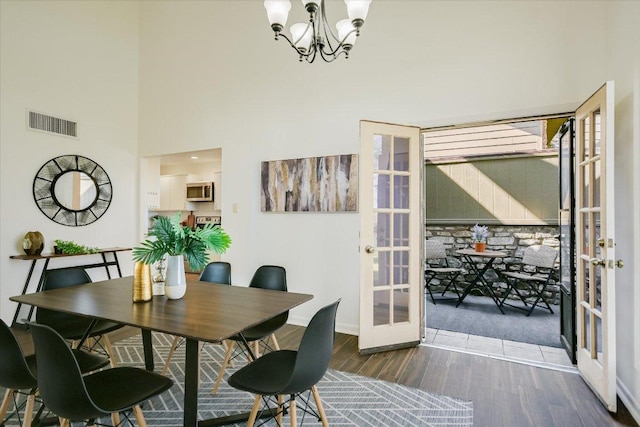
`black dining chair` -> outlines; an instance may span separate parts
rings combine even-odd
[[[274,413],[272,408],[264,409],[277,419],[278,425],[282,425],[282,417],[286,409],[283,396],[289,396],[288,407],[292,427],[297,425],[296,399],[300,396],[306,404],[300,408],[305,412],[312,414],[318,418],[324,426],[329,426],[316,385],[326,373],[332,356],[335,333],[335,319],[340,300],[321,308],[312,318],[305,331],[297,351],[291,350],[281,350],[268,353],[246,365],[231,376],[228,381],[229,385],[239,390],[250,392],[256,395],[247,426],[252,427],[257,417],[262,400],[268,405],[271,397],[277,397],[277,409]],[[317,412],[313,411],[309,405],[310,394],[314,396]]]
[[[144,369],[132,367],[116,367],[95,372],[83,376],[76,359],[62,336],[49,326],[28,322],[34,343],[37,365],[37,377],[39,393],[46,407],[61,419],[61,427],[70,425],[71,421],[87,421],[90,426],[97,419],[115,414],[123,414],[129,423],[133,426],[126,413],[132,410],[139,425],[144,426],[146,422],[139,405],[151,398],[160,394],[169,389],[174,384],[171,379]]]
[[[231,264],[227,262],[215,261],[209,263],[202,271],[199,277],[199,281],[230,285],[231,285]],[[173,340],[171,348],[168,354],[161,374],[165,376],[168,371],[172,357],[175,351],[184,341],[184,339],[176,335]]]
[[[92,319],[87,317],[75,315],[53,310],[38,308],[36,312],[36,322],[50,326],[67,340],[76,341],[81,339],[89,328]],[[77,267],[47,270],[44,276],[43,290],[59,289],[71,286],[91,284],[92,280],[83,268]],[[88,337],[94,342],[88,348],[92,350],[101,349],[109,356],[112,366],[117,366],[117,361],[107,334],[123,327],[124,325],[104,320],[97,320]]]
[[[4,419],[13,400],[15,407],[14,414],[19,418],[20,410],[24,409],[23,414],[23,427],[31,426],[38,387],[36,376],[37,372],[35,355],[25,356],[15,335],[6,323],[0,319],[0,387],[6,388],[5,396],[0,407],[0,425],[5,425],[10,416]],[[90,372],[104,367],[110,363],[108,358],[74,349],[72,350],[82,372]],[[18,405],[15,395],[19,393],[26,394],[28,399],[22,404]]]
[[[243,338],[249,343],[253,343],[254,347],[253,351],[256,358],[260,356],[260,344],[267,350],[271,350],[271,346],[268,341],[271,341],[274,349],[279,350],[279,346],[274,332],[281,328],[288,321],[288,311],[277,316],[243,331],[241,336],[239,335],[231,337],[226,341],[227,349],[224,360],[213,388],[211,394],[216,394],[220,386],[224,374],[228,365],[232,358],[234,349],[238,342],[242,342]],[[286,271],[284,267],[272,265],[263,265],[258,268],[254,274],[250,282],[249,287],[264,289],[283,291],[287,292]]]

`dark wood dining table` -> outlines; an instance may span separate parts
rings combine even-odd
[[[220,342],[234,335],[241,335],[243,330],[267,320],[312,299],[313,295],[216,284],[188,280],[186,295],[180,300],[170,300],[163,296],[156,296],[149,302],[132,302],[133,276],[128,276],[99,282],[11,297],[10,300],[20,303],[110,321],[141,328],[143,337],[146,369],[154,370],[151,331],[186,337],[184,412],[183,426],[206,426],[228,424],[243,418],[244,414],[209,420],[198,420],[197,396],[199,383],[198,378],[198,364],[199,342]]]

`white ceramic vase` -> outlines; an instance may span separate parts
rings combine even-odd
[[[167,256],[167,263],[165,281],[165,294],[170,299],[179,299],[183,297],[186,291],[186,278],[184,264],[184,259],[183,255]]]

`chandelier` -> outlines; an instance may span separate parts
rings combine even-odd
[[[277,40],[281,37],[288,41],[291,46],[298,53],[300,62],[304,60],[312,64],[318,55],[326,62],[331,62],[343,54],[347,59],[367,15],[371,0],[344,0],[346,5],[349,18],[338,21],[336,25],[337,35],[333,32],[327,21],[325,10],[325,0],[301,0],[309,16],[309,23],[297,23],[291,26],[291,38],[282,32],[286,23],[291,6],[290,0],[265,0],[264,5],[267,11],[268,18]]]

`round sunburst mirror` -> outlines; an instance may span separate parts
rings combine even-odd
[[[55,222],[67,226],[82,226],[90,224],[99,219],[106,211],[111,203],[112,195],[112,186],[109,177],[103,168],[91,159],[77,155],[63,155],[50,160],[43,165],[35,176],[33,186],[33,194],[35,202],[43,214]]]

